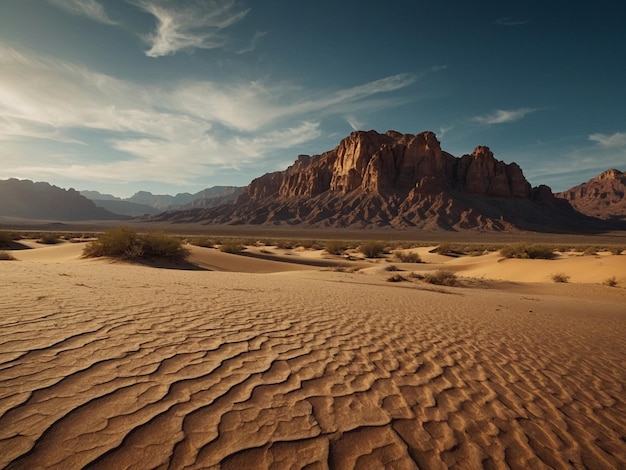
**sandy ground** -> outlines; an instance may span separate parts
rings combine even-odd
[[[193,248],[191,259],[207,270],[164,269],[80,258],[82,244],[67,244],[12,252],[18,261],[0,261],[2,312],[0,319],[0,468],[139,468],[401,468],[626,468],[626,255],[566,256],[550,261],[502,260],[496,253],[478,257],[449,258],[418,249],[427,264],[392,263],[399,268],[415,272],[446,268],[468,278],[464,287],[436,287],[417,282],[386,283],[388,260],[353,262],[359,273],[302,264],[307,259],[334,261],[322,252],[268,249],[273,257],[300,258],[290,263],[224,254],[216,250]],[[570,274],[570,283],[556,284],[548,279],[555,271]],[[601,283],[614,275],[619,286],[609,288]]]

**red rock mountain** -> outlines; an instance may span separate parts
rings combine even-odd
[[[567,200],[575,209],[584,214],[601,219],[617,219],[626,220],[626,174],[616,169],[610,169],[584,183],[556,195],[558,197]]]
[[[247,224],[304,225],[316,227],[418,227],[423,228],[508,230],[516,227],[538,231],[572,230],[587,225],[593,220],[576,212],[566,201],[555,198],[549,187],[531,188],[518,164],[498,161],[488,147],[477,147],[473,153],[459,158],[443,151],[434,133],[404,134],[393,131],[384,133],[358,131],[343,139],[335,149],[316,156],[300,155],[292,166],[283,171],[266,174],[252,181],[235,202],[210,209],[199,209],[164,213],[155,219],[176,222],[198,222],[228,224]]]

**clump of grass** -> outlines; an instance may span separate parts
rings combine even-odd
[[[608,278],[603,281],[603,285],[605,285],[611,287],[616,287],[618,284],[618,282],[615,276],[611,276],[613,277]]]
[[[51,233],[44,233],[37,241],[37,243],[44,244],[57,244],[61,242],[61,240],[58,235],[59,234]]]
[[[424,280],[424,275],[419,273],[414,272],[412,271],[407,275],[408,277],[413,279]]]
[[[0,251],[0,260],[14,260],[16,259],[12,254],[7,252],[8,251]]]
[[[528,244],[520,243],[522,244],[508,245],[500,249],[500,254],[506,258],[533,259],[553,259],[555,256],[554,249],[547,245]]]
[[[388,282],[400,282],[407,281],[407,279],[401,275],[396,273],[397,274],[392,275],[385,280]]]
[[[455,286],[457,283],[457,277],[455,273],[451,271],[445,270],[438,270],[438,271],[426,273],[424,275],[424,281],[430,284],[436,285],[449,286]]]
[[[346,251],[348,247],[346,243],[342,241],[338,240],[328,240],[324,245],[324,250],[333,255],[342,255]]]
[[[408,252],[396,251],[394,252],[394,256],[399,262],[408,263],[421,263],[422,261],[418,253],[412,252]]]
[[[144,234],[138,234],[135,230],[122,226],[107,231],[99,236],[97,240],[87,244],[83,250],[83,257],[107,257],[132,260],[150,258],[186,258],[189,254],[188,250],[184,248],[180,239],[158,232],[151,232]]]
[[[359,251],[367,258],[379,258],[385,251],[385,245],[378,241],[366,241],[359,246]]]
[[[566,283],[570,280],[570,276],[564,273],[558,272],[560,273],[556,273],[551,276],[552,281],[556,283]]]

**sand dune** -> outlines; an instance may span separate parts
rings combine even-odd
[[[14,253],[21,261],[1,262],[3,311],[0,321],[0,467],[5,468],[403,468],[623,468],[626,464],[626,332],[625,289],[592,284],[484,283],[488,288],[428,288],[416,283],[386,283],[383,276],[307,269],[294,265],[245,268],[259,272],[230,272],[241,262],[272,262],[201,250],[193,253],[218,271],[178,271],[79,258],[81,245],[70,244]],[[489,256],[443,263],[462,273],[508,279],[523,260],[498,261]],[[615,257],[564,260],[572,271],[578,262],[610,264],[599,277],[610,276]]]

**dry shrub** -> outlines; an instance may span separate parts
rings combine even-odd
[[[359,246],[359,250],[365,257],[370,258],[377,258],[381,256],[385,251],[385,245],[378,241],[366,241]]]
[[[594,256],[598,254],[598,249],[597,247],[589,246],[590,247],[585,247],[585,249],[583,251],[583,255],[586,256]]]
[[[385,280],[388,282],[400,282],[407,281],[407,279],[401,275],[396,273],[397,274],[392,275]]]
[[[522,244],[508,245],[500,249],[500,254],[506,258],[531,259],[552,259],[555,257],[554,248],[547,245],[527,244],[520,243]]]
[[[430,284],[446,286],[453,286],[457,284],[457,277],[455,273],[451,271],[445,270],[438,270],[438,271],[426,273],[424,275],[424,281]]]
[[[215,246],[220,244],[220,240],[218,239],[213,238],[209,237],[195,237],[191,239],[190,239],[189,243],[195,246],[197,246],[207,248],[214,248]]]
[[[399,262],[408,263],[421,263],[422,261],[418,253],[412,252],[408,252],[396,251],[394,252],[394,256]]]
[[[566,283],[570,280],[570,276],[564,273],[556,273],[551,276],[552,281],[556,283]]]
[[[7,246],[11,244],[14,240],[14,234],[10,232],[6,231],[0,231],[0,246]]]
[[[7,252],[8,251],[0,251],[0,260],[14,260],[16,259],[12,254]]]
[[[219,251],[226,253],[235,254],[240,253],[245,250],[245,246],[243,244],[240,240],[236,240],[228,240],[223,242],[219,247]]]
[[[397,266],[393,265],[390,265],[383,268],[387,271],[393,272],[397,271],[401,271]]]
[[[182,241],[178,238],[170,236],[160,232],[151,232],[139,235],[135,230],[122,226],[107,231],[99,236],[97,240],[87,244],[83,250],[83,257],[108,257],[133,260],[143,258],[186,258],[189,253],[182,245]]]
[[[61,242],[61,240],[58,235],[59,234],[51,233],[44,233],[37,241],[37,243],[44,244],[57,244]]]
[[[333,255],[342,255],[346,251],[348,247],[346,243],[342,241],[336,240],[328,240],[324,246],[324,250]]]
[[[616,287],[618,284],[618,282],[615,276],[611,276],[613,277],[608,278],[603,281],[603,285],[605,285],[611,287]]]
[[[611,247],[609,251],[610,251],[612,255],[621,255],[624,250],[624,248],[622,247]]]

